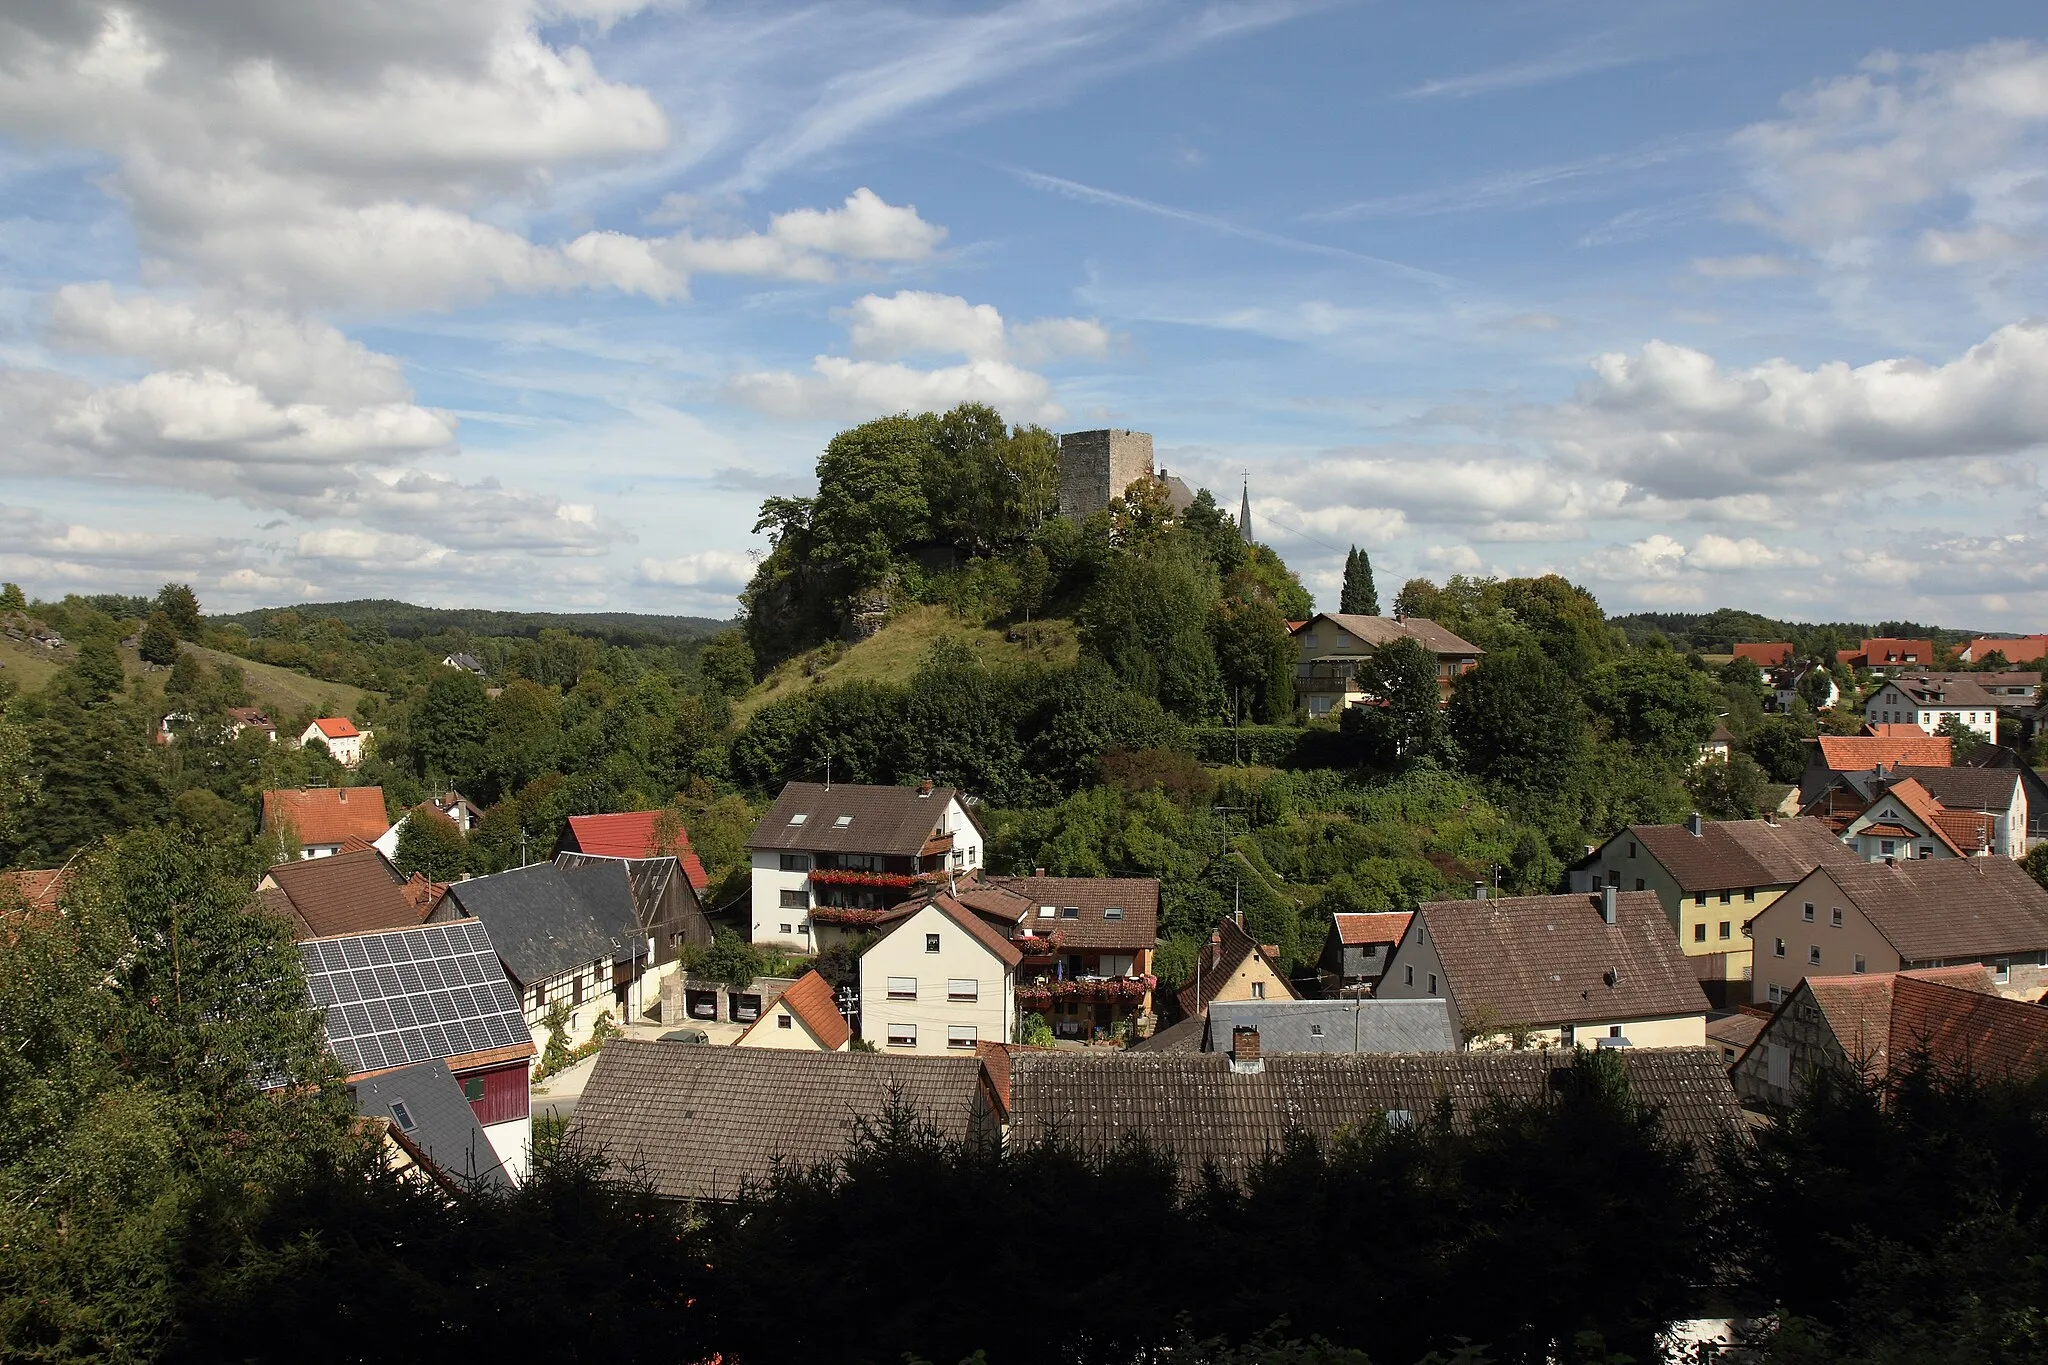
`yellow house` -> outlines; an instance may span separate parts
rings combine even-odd
[[[1396,618],[1320,612],[1291,630],[1297,644],[1296,691],[1311,718],[1340,713],[1348,706],[1369,700],[1356,676],[1379,647],[1399,639],[1413,639],[1436,655],[1438,685],[1446,701],[1454,678],[1476,667],[1483,651],[1429,619],[1416,617]]]
[[[787,1050],[836,1052],[847,1049],[852,1029],[836,1006],[832,985],[815,970],[806,973],[784,991],[732,1045]]]
[[[1632,1047],[1702,1047],[1709,1001],[1670,932],[1661,903],[1651,892],[1619,892],[1609,886],[1596,893],[1423,903],[1419,906],[1376,991],[1377,998],[1443,998],[1450,1003],[1469,1049],[1505,1046],[1594,1046],[1604,1040],[1624,1040]]]
[[[1575,892],[1592,893],[1604,888],[1656,894],[1682,953],[1715,1006],[1731,1007],[1748,1002],[1753,963],[1747,923],[1818,866],[1857,862],[1857,856],[1820,821],[1809,817],[1709,822],[1695,814],[1680,825],[1630,825],[1571,867],[1569,883]]]
[[[921,904],[898,910],[893,923],[860,958],[860,1020],[863,1039],[885,1052],[973,1056],[979,1042],[1011,1042],[1016,1020],[1016,974],[1023,954],[1011,941],[951,895],[940,894]]]
[[[1178,1000],[1184,1015],[1191,1018],[1205,1012],[1211,1003],[1271,999],[1297,999],[1301,998],[1280,970],[1272,949],[1253,940],[1236,917],[1223,919],[1199,954],[1195,976],[1179,993]]]

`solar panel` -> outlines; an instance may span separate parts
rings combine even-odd
[[[506,978],[486,929],[476,921],[459,922],[348,936],[301,944],[312,1002],[322,1010],[329,1047],[349,1075],[531,1041],[516,994]]]

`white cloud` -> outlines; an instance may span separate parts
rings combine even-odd
[[[295,550],[301,560],[336,561],[349,566],[374,565],[389,569],[417,569],[437,566],[447,560],[453,551],[419,536],[389,534],[352,526],[335,526],[309,531],[297,537]]]
[[[645,584],[693,588],[709,588],[736,591],[751,578],[755,567],[754,560],[746,554],[719,550],[707,550],[667,560],[644,558],[637,565],[637,577]]]
[[[1751,536],[1736,540],[1710,533],[1701,536],[1686,557],[1688,566],[1708,572],[1738,572],[1754,570],[1788,568],[1809,569],[1819,567],[1821,561],[1818,556],[1793,546],[1767,545]]]
[[[1447,546],[1430,546],[1424,553],[1424,561],[1434,569],[1448,574],[1475,574],[1482,568],[1482,559],[1469,545],[1451,545]]]
[[[1799,264],[1780,256],[1769,254],[1749,254],[1723,257],[1696,257],[1690,262],[1693,272],[1705,278],[1729,280],[1749,280],[1779,278],[1796,274],[1800,269]]]
[[[893,262],[921,260],[931,255],[946,237],[946,230],[921,220],[914,205],[890,206],[864,186],[850,195],[841,208],[831,210],[799,209],[774,216],[769,234],[776,240],[801,249],[865,261]]]
[[[887,297],[870,294],[855,301],[849,309],[848,343],[856,356],[887,359],[925,353],[960,354],[972,357],[1001,357],[1008,351],[1004,320],[994,305],[971,304],[961,297],[918,291],[902,291]]]

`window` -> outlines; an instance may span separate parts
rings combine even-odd
[[[958,1002],[970,1002],[978,1000],[978,979],[948,979],[948,1000]]]
[[[1779,985],[1773,984],[1768,987],[1768,1002],[1774,1005],[1781,1003],[1784,997],[1784,989]]]
[[[1994,963],[1994,980],[1999,983],[2008,983],[2010,979],[2010,968],[2011,964],[2009,958],[1997,958]]]
[[[1607,884],[1618,888],[1622,880],[1619,870],[1610,869],[1607,873]]]
[[[1310,1036],[1318,1038],[1323,1037],[1323,1027],[1319,1024],[1311,1024],[1309,1030]]]
[[[1821,951],[1817,945],[1810,945],[1808,953],[1808,966],[1821,966]]]
[[[1918,851],[1918,856],[1922,859],[1928,859],[1933,857],[1933,847],[1930,845],[1921,845]]]
[[[1774,939],[1773,955],[1779,958],[1784,958],[1786,955],[1786,941],[1782,937]]]
[[[1068,906],[1060,908],[1060,918],[1064,920],[1078,920],[1079,914],[1079,907]]]
[[[1122,920],[1124,915],[1123,907],[1106,907],[1103,913],[1105,921],[1116,922]]]
[[[1867,969],[1865,956],[1861,954],[1855,954],[1853,961],[1853,971],[1857,974],[1861,974],[1865,973]]]
[[[779,867],[782,872],[798,872],[809,871],[809,855],[801,853],[782,853],[779,857]]]
[[[1802,907],[1802,919],[1806,922],[1813,922],[1815,918],[1815,906],[1811,903],[1804,903]]]
[[[578,973],[572,984],[572,1005],[579,1005],[583,1002],[584,982],[582,974]]]
[[[393,1100],[391,1107],[393,1117],[401,1129],[410,1133],[416,1125],[407,1107],[402,1100]]]
[[[778,1029],[789,1029],[793,1028],[793,1021],[791,1016],[785,1013],[778,1013],[776,1020]]]
[[[886,1035],[887,1045],[893,1047],[915,1047],[917,1042],[917,1030],[914,1024],[891,1023],[887,1026]]]
[[[1414,967],[1412,965],[1405,967],[1405,979],[1404,984],[1411,986],[1414,984]]]
[[[1633,859],[1637,857],[1637,845],[1633,842],[1629,842],[1627,854],[1628,858]]]
[[[1644,878],[1636,878],[1634,889],[1639,892],[1644,891],[1646,887]]]
[[[1618,1038],[1622,1037],[1622,1027],[1619,1025],[1610,1025],[1608,1036],[1611,1038]]]
[[[1041,905],[1038,909],[1038,917],[1042,919],[1049,918],[1056,918],[1058,913],[1058,907],[1049,905]]]
[[[1719,903],[1724,905],[1732,903],[1732,890],[1722,890],[1719,894]]]
[[[803,921],[799,921],[796,925],[796,932],[800,935],[808,935],[810,931],[810,926],[807,920]]]
[[[1436,974],[1433,973],[1428,976],[1428,990],[1431,995],[1437,994],[1438,990],[1438,979]]]
[[[1265,983],[1262,981],[1255,981],[1251,983],[1251,998],[1256,999],[1265,999]]]
[[[1707,893],[1703,892],[1698,892],[1693,899],[1696,906],[1705,906],[1707,903]]]
[[[801,826],[807,821],[807,813],[799,812],[792,815],[789,820],[789,826]]]
[[[835,818],[834,825],[834,830],[841,830],[850,827],[854,817],[849,814],[844,814]]]
[[[925,952],[930,953],[937,953],[941,951],[941,935],[937,933],[926,933],[925,938]]]
[[[807,893],[804,889],[784,889],[780,891],[780,908],[808,908]]]
[[[478,1102],[483,1100],[485,1087],[483,1078],[479,1075],[463,1078],[463,1090],[465,1099],[471,1102]]]
[[[1724,941],[1729,940],[1731,936],[1731,921],[1719,921],[1717,928],[1717,939]]]
[[[1884,856],[1892,856],[1896,853],[1895,840],[1885,839],[1880,841],[1880,853]]]
[[[972,1050],[977,1045],[977,1026],[967,1025],[949,1025],[947,1029],[947,1044],[949,1049],[961,1049]]]
[[[781,934],[788,935],[792,933],[792,924],[785,922],[779,925],[779,931]]]
[[[905,1000],[913,1000],[917,998],[918,985],[916,977],[907,977],[889,976],[886,985],[888,999]]]
[[[1831,927],[1843,927],[1844,922],[1843,911],[1839,908],[1831,908]]]
[[[1702,922],[1693,925],[1693,942],[1704,943],[1707,937],[1707,925]]]
[[[1753,887],[1748,887],[1743,889],[1743,898],[1745,902],[1754,903],[1756,896],[1756,889]]]

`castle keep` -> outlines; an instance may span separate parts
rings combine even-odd
[[[1153,442],[1151,434],[1114,428],[1065,434],[1059,437],[1060,475],[1059,514],[1077,520],[1104,508],[1133,482],[1153,476]]]

